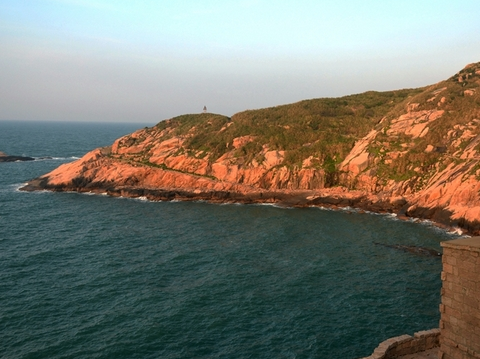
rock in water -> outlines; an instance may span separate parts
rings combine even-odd
[[[26,161],[33,161],[34,159],[35,158],[24,156],[14,156],[8,155],[3,152],[0,151],[0,162],[7,162]]]
[[[410,245],[390,244],[386,244],[375,242],[373,243],[376,245],[380,245],[385,247],[397,249],[402,251],[420,255],[424,256],[441,257],[442,253],[434,249],[427,248],[423,247]]]

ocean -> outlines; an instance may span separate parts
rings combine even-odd
[[[25,182],[77,158],[97,147],[109,145],[117,138],[145,125],[136,124],[27,122],[0,121],[0,152],[38,158],[30,162],[0,163],[0,358],[326,358],[352,359],[369,355],[380,342],[390,337],[438,327],[439,316],[441,259],[433,257],[423,257],[374,243],[424,246],[440,250],[440,241],[456,238],[426,222],[401,221],[390,215],[378,215],[347,210],[335,211],[318,208],[289,209],[263,205],[221,205],[202,202],[158,202],[74,193],[22,192],[18,190]]]

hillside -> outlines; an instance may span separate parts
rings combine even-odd
[[[244,111],[231,117],[208,113],[179,116],[159,123],[155,127],[141,129],[119,139],[110,147],[94,150],[78,161],[65,165],[29,183],[24,190],[46,189],[104,192],[112,195],[145,196],[151,199],[204,199],[213,201],[280,202],[289,205],[324,205],[353,206],[378,211],[389,211],[403,215],[430,219],[452,226],[458,226],[472,233],[479,233],[480,196],[480,63],[469,65],[449,79],[428,87],[385,92],[370,92],[338,98],[313,99],[265,109]]]

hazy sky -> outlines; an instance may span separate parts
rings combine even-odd
[[[333,97],[371,90],[388,90],[429,85],[448,78],[469,63],[480,61],[480,0],[299,0],[293,1],[271,0],[130,0],[0,0],[0,120],[40,120],[135,121],[152,123],[181,114],[200,112],[205,104],[210,112],[228,115],[244,110],[295,102],[306,98]]]

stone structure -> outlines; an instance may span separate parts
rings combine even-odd
[[[440,311],[441,315],[440,329],[436,329],[415,333],[413,337],[407,335],[391,338],[381,343],[370,356],[363,359],[389,359],[422,352],[436,347],[440,347],[438,359],[480,359],[480,236],[471,238],[463,238],[440,243],[443,248],[443,270],[441,274],[442,283]]]
[[[464,238],[441,243],[444,250],[443,255],[442,290],[442,301],[440,305],[441,318],[440,323],[440,359],[467,359],[480,358],[480,236],[472,238]]]
[[[386,359],[395,358],[428,350],[439,346],[439,339],[440,329],[433,329],[431,330],[423,331],[415,333],[413,337],[409,335],[404,335],[388,339],[380,344],[371,355],[362,359]]]

